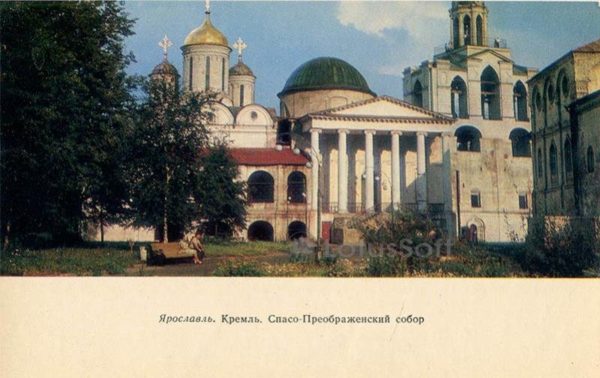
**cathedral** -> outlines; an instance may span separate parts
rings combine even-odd
[[[185,91],[215,91],[219,95],[207,108],[210,134],[228,141],[232,156],[239,165],[239,179],[248,183],[248,212],[246,228],[239,231],[238,237],[248,240],[287,240],[302,236],[314,239],[319,236],[334,243],[359,243],[359,237],[350,225],[357,215],[379,213],[393,208],[427,214],[451,237],[462,237],[484,241],[508,241],[522,239],[526,232],[526,221],[530,213],[532,182],[529,111],[527,103],[527,82],[537,70],[515,64],[505,41],[488,39],[488,9],[481,1],[452,2],[450,12],[450,38],[444,47],[436,50],[432,59],[404,71],[404,100],[374,93],[364,76],[349,63],[334,57],[315,57],[295,69],[277,94],[281,104],[278,111],[254,103],[256,76],[243,60],[244,43],[240,38],[232,45],[211,21],[208,3],[202,24],[190,32],[183,42],[182,86]],[[166,60],[153,69],[152,77],[167,79],[179,71]],[[231,66],[230,57],[235,48],[237,62]],[[166,49],[170,43],[166,38],[160,43]]]

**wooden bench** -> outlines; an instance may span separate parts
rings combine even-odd
[[[170,243],[150,243],[150,261],[157,264],[162,265],[168,259],[189,259],[194,258],[195,252],[191,250],[183,250],[180,246],[179,242],[174,242]]]

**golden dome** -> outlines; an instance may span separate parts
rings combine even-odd
[[[184,46],[193,45],[205,44],[222,46],[229,47],[228,41],[224,35],[217,29],[213,26],[211,22],[209,17],[206,18],[202,25],[189,33],[184,42]]]

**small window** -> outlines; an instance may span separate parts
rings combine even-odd
[[[592,146],[589,146],[587,150],[587,169],[589,173],[593,173],[594,172],[595,164],[594,152]]]
[[[527,194],[523,193],[520,193],[519,196],[519,209],[528,209],[528,201]]]
[[[542,111],[542,103],[541,96],[539,92],[536,92],[535,99],[535,104],[536,108],[538,111]]]
[[[250,115],[252,120],[256,120],[258,117],[258,115],[256,111],[252,111]]]
[[[190,57],[189,64],[189,78],[188,82],[189,86],[189,90],[192,91],[193,89],[193,57]]]
[[[471,194],[471,207],[476,208],[480,208],[481,206],[481,202],[480,193],[477,191],[473,191]]]

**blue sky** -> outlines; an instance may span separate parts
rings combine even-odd
[[[364,76],[374,92],[402,98],[402,69],[432,58],[434,47],[443,45],[449,38],[448,2],[387,2],[371,1],[367,2],[241,1],[211,1],[212,22],[225,34],[231,45],[240,36],[249,45],[244,54],[244,62],[250,66],[257,78],[256,101],[266,106],[278,108],[278,100],[276,96],[293,70],[306,61],[319,56],[334,56],[345,60],[357,68]],[[573,48],[600,38],[600,7],[598,2],[488,2],[489,14],[489,35],[506,39],[516,63],[527,66],[543,68]],[[162,52],[157,44],[166,33],[173,42],[168,59],[181,71],[181,46],[186,35],[203,21],[204,1],[128,1],[125,6],[130,15],[137,20],[134,30],[137,34],[127,39],[127,49],[133,51],[137,61],[129,67],[129,72],[146,75],[162,60]],[[231,60],[233,65],[237,60],[237,54],[232,51]]]

